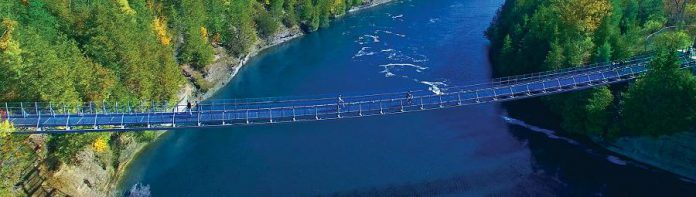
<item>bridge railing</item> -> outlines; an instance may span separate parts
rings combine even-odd
[[[129,129],[156,129],[179,128],[193,126],[209,126],[237,124],[262,124],[288,122],[325,120],[330,119],[348,118],[419,111],[493,102],[524,98],[593,87],[628,80],[636,77],[648,69],[643,63],[637,66],[606,70],[598,70],[570,76],[561,76],[543,79],[539,81],[501,86],[491,86],[480,89],[445,92],[441,94],[404,95],[392,94],[388,97],[380,96],[371,96],[347,99],[342,102],[336,99],[320,99],[314,103],[307,102],[302,105],[250,105],[231,109],[220,103],[208,106],[202,105],[193,109],[189,112],[176,110],[161,112],[150,110],[144,113],[133,113],[129,111],[116,111],[111,114],[98,114],[94,116],[83,114],[71,114],[48,117],[44,114],[30,115],[26,118],[17,118],[15,122],[19,127],[31,127],[42,128],[40,132],[73,131],[89,130],[94,131]],[[683,61],[683,67],[693,66],[693,60]]]
[[[631,66],[613,67],[604,65],[600,70],[595,67],[587,69],[568,69],[556,74],[522,75],[517,78],[507,81],[513,81],[517,83],[508,83],[492,82],[472,85],[448,87],[442,94],[433,94],[427,91],[417,91],[342,97],[332,97],[286,100],[276,100],[270,99],[265,101],[253,102],[221,102],[202,103],[190,110],[203,113],[212,113],[234,111],[257,111],[268,110],[271,117],[274,111],[280,109],[295,109],[312,108],[316,110],[330,106],[349,105],[358,104],[358,108],[366,107],[370,110],[368,103],[390,103],[386,101],[405,101],[409,98],[419,99],[427,101],[437,97],[441,98],[458,94],[467,94],[466,100],[486,98],[491,96],[505,95],[505,92],[524,91],[524,85],[529,92],[530,86],[534,81],[538,85],[542,85],[544,90],[553,86],[553,81],[558,81],[559,86],[562,80],[574,82],[588,76],[600,73],[604,75],[610,68],[613,72],[633,75],[640,72],[633,70],[638,67],[642,73],[645,68],[645,59],[637,59]],[[40,103],[5,103],[5,113],[8,118],[16,117],[31,118],[36,118],[37,126],[44,119],[67,117],[68,122],[72,117],[94,116],[95,121],[99,116],[119,115],[123,117],[135,114],[147,114],[172,114],[174,120],[177,113],[186,112],[178,110],[185,106],[172,105],[167,103],[142,102],[137,104],[126,103],[124,104],[104,102],[97,103],[91,102],[70,104]],[[682,57],[682,61],[684,61],[693,67],[693,61]]]
[[[638,56],[622,60],[611,61],[589,64],[581,66],[574,67],[570,67],[539,72],[531,73],[519,75],[508,76],[497,78],[492,81],[495,83],[500,83],[513,82],[521,80],[534,79],[542,77],[548,77],[562,75],[572,74],[589,70],[607,69],[619,66],[627,66],[636,63],[640,63],[652,58],[653,53],[649,53],[645,54],[639,55]]]
[[[538,80],[544,78],[565,75],[570,75],[582,72],[586,72],[589,70],[598,70],[615,68],[619,66],[611,65],[611,61],[606,63],[596,64],[601,66],[589,66],[566,68],[557,70],[547,71],[539,73],[521,75],[504,77],[494,79],[490,82],[479,83],[470,85],[445,87],[441,88],[443,90],[452,90],[475,89],[483,87],[506,85],[506,84],[515,83],[522,81]],[[271,97],[273,98],[251,99],[236,99],[218,100],[212,101],[218,103],[239,103],[240,105],[260,103],[283,102],[292,102],[305,99],[307,99],[302,97]],[[415,91],[405,91],[390,93],[376,94],[370,95],[352,96],[342,97],[345,99],[356,99],[362,97],[386,96],[386,97],[395,95],[400,96],[408,93],[415,94],[430,94],[430,92],[426,90],[417,90]],[[630,64],[650,58],[649,54],[621,61],[627,66]],[[324,100],[333,100],[337,99],[337,95],[329,95],[321,99]],[[291,98],[287,99],[283,100],[283,98]]]
[[[77,103],[47,103],[36,102],[32,103],[6,103],[7,116],[18,116],[39,115],[43,117],[70,114],[97,114],[157,112],[166,112],[170,111],[175,112],[185,106],[176,106],[165,103],[142,102],[140,103],[97,102]],[[411,95],[415,96],[432,94],[429,91],[423,90],[415,91],[378,94],[342,97],[306,98],[302,98],[287,100],[278,100],[275,98],[255,99],[258,101],[234,100],[230,102],[226,100],[209,102],[199,104],[196,108],[214,108],[219,107],[235,109],[244,108],[264,108],[276,106],[294,105],[299,106],[307,105],[328,104],[334,103],[341,99],[347,101],[375,100],[386,99],[396,99]],[[586,69],[581,69],[566,69],[558,73],[554,73],[533,75],[523,75],[515,77],[509,77],[505,80],[494,80],[494,82],[483,83],[463,86],[456,86],[441,88],[446,91],[462,91],[482,89],[513,84],[512,82],[529,81],[537,80],[554,76],[560,76],[577,73],[580,70],[587,73]]]

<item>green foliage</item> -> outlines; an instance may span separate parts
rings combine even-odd
[[[300,19],[306,30],[311,31],[315,31],[319,28],[328,26],[331,18],[342,15],[352,6],[356,6],[362,4],[362,1],[348,0],[323,0],[319,1],[305,0],[301,0],[299,5],[300,13]]]
[[[15,184],[21,180],[24,175],[26,169],[28,169],[34,165],[34,162],[38,156],[34,151],[32,146],[27,143],[28,135],[12,135],[5,137],[0,137],[0,179],[0,196],[17,196],[22,193],[14,188]]]
[[[258,36],[266,38],[278,30],[281,20],[286,27],[308,26],[314,31],[322,24],[327,25],[330,18],[344,13],[351,6],[362,2],[354,0],[323,0],[319,1],[277,0],[262,1],[246,0],[150,0],[146,1],[118,0],[78,0],[66,1],[44,0],[9,0],[0,2],[0,102],[13,101],[44,101],[54,103],[101,101],[133,102],[150,101],[167,101],[173,103],[184,82],[179,64],[190,64],[199,71],[214,60],[214,46],[222,45],[238,57],[248,54],[257,41]],[[76,153],[89,145],[105,150],[110,146],[115,149],[112,136],[96,134],[66,134],[51,136],[48,144],[51,161],[71,163]],[[3,123],[0,142],[4,151],[9,146],[18,147],[25,138],[17,138],[4,132],[10,127]],[[157,135],[151,131],[135,135],[138,141],[151,141]],[[212,86],[200,76],[194,76],[194,83],[204,90]],[[6,151],[0,153],[0,165],[6,170],[4,162],[8,162]],[[5,192],[4,187],[0,187],[0,192]]]
[[[604,42],[604,44],[600,45],[597,49],[595,55],[595,62],[607,62],[611,60],[612,49],[610,44],[608,42]]]
[[[660,45],[653,48],[683,49],[691,44],[692,39],[688,34],[680,32],[647,40],[648,36],[663,28],[668,22],[664,5],[672,6],[660,0],[531,0],[519,1],[507,0],[485,34],[491,41],[491,56],[497,75],[509,75],[558,69],[583,65],[595,62],[605,62],[630,57],[647,49],[649,44]],[[686,119],[693,119],[687,113],[692,113],[689,102],[696,104],[691,93],[691,78],[686,72],[666,71],[659,75],[651,72],[632,86],[620,106],[614,105],[612,92],[607,88],[594,89],[555,97],[547,99],[552,109],[563,117],[562,124],[564,129],[573,132],[597,135],[617,135],[624,126],[641,134],[659,134],[668,133],[688,127],[687,120],[674,120],[677,114]],[[652,68],[673,65],[661,60],[653,64]],[[670,121],[678,123],[665,128]],[[658,127],[665,127],[664,131],[658,131]],[[673,107],[683,108],[682,112]],[[655,70],[666,70],[659,68]]]
[[[192,63],[195,68],[201,69],[213,62],[214,51],[208,40],[209,35],[205,24],[207,15],[203,0],[182,0],[181,11],[181,15],[186,16],[183,23],[185,27],[183,32],[184,40],[186,40],[181,47],[179,58],[181,63]],[[222,25],[218,24],[220,22],[214,22],[217,28],[222,28]]]
[[[550,50],[548,54],[547,55],[545,62],[546,66],[546,69],[551,70],[561,69],[564,65],[565,57],[564,52],[564,48],[560,46],[558,42],[552,42],[550,46]]]
[[[285,11],[285,12],[284,16],[281,16],[283,24],[287,27],[291,27],[296,26],[299,22],[299,20],[297,10],[297,1],[299,0],[284,0],[284,4],[283,7]]]
[[[302,22],[306,27],[307,30],[312,31],[316,31],[319,27],[320,21],[319,16],[319,12],[312,0],[302,0],[301,4],[300,5],[300,18]]]
[[[692,39],[686,32],[682,31],[677,31],[659,35],[655,40],[653,44],[656,45],[657,50],[662,52],[663,51],[673,50],[672,53],[678,49],[685,49],[692,45]]]
[[[142,143],[145,142],[150,142],[154,141],[157,137],[158,135],[157,131],[146,131],[138,133],[137,134],[136,132],[135,137],[137,141]]]
[[[260,12],[257,16],[255,21],[256,21],[258,32],[262,38],[267,38],[273,35],[277,31],[279,27],[279,23],[276,20],[270,13],[264,12]]]
[[[88,134],[56,134],[51,136],[48,143],[48,149],[52,154],[50,155],[63,163],[67,163],[72,164],[76,161],[75,156],[78,152],[82,150],[87,146],[91,144],[98,138],[105,134],[90,133]]]
[[[271,0],[270,2],[270,6],[271,10],[269,14],[272,14],[272,16],[278,18],[283,17],[284,13],[284,8],[285,0]]]
[[[220,43],[224,42],[228,39],[226,34],[231,27],[229,22],[230,18],[228,15],[229,1],[225,0],[206,0],[207,16],[207,24],[208,30],[212,38],[211,42],[216,43]]]
[[[684,131],[696,125],[696,79],[687,71],[679,69],[679,61],[675,52],[678,48],[680,43],[680,35],[670,35],[661,45],[658,49],[658,54],[649,65],[651,69],[646,75],[629,88],[628,92],[624,95],[622,116],[625,127],[633,134],[657,136],[677,132]]]
[[[609,110],[614,98],[610,90],[606,87],[602,87],[580,92],[571,93],[564,95],[556,96],[554,106],[556,106],[563,116],[563,119],[561,125],[565,130],[576,133],[597,134],[602,134],[609,126],[611,114]]]
[[[237,20],[232,21],[232,27],[229,33],[229,41],[226,43],[233,53],[239,55],[243,55],[249,53],[250,48],[255,44],[257,38],[253,20],[253,13],[250,12],[253,10],[253,2],[250,0],[239,0],[237,1],[232,1],[229,12],[230,17]]]
[[[208,91],[211,87],[212,89],[212,84],[206,80],[205,79],[199,72],[194,72],[192,73],[193,81],[193,85],[195,86],[202,91]]]

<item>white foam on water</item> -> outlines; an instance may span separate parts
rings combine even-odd
[[[381,32],[387,34],[394,35],[400,37],[406,37],[406,35],[392,32],[393,31],[383,30],[377,30],[376,29],[375,34],[377,34]]]
[[[135,186],[134,184],[128,192],[128,196],[131,197],[150,197],[151,195],[150,186],[148,185],[143,185],[139,183],[135,184]]]
[[[438,18],[430,18],[429,21],[431,23],[436,23],[441,20]]]
[[[372,43],[376,43],[380,42],[379,36],[375,35],[372,35],[366,34],[362,36],[359,36],[357,40],[355,42],[359,44],[359,45],[363,45]]]
[[[381,73],[385,74],[385,77],[392,77],[397,75],[392,72],[393,67],[394,68],[399,67],[408,67],[415,68],[416,70],[416,72],[422,72],[422,70],[424,70],[429,69],[426,67],[412,64],[400,63],[393,63],[391,64],[379,65],[379,66],[384,68],[384,70],[379,73]]]
[[[441,89],[441,87],[444,87],[448,85],[443,82],[437,82],[421,81],[420,83],[430,86],[428,89],[432,92],[437,95],[442,95],[443,93]]]
[[[363,56],[370,56],[375,54],[375,52],[367,51],[371,48],[369,47],[362,47],[361,50],[356,53],[353,57],[354,58],[360,57]]]
[[[384,52],[389,52],[389,54],[387,58],[394,61],[410,61],[416,63],[420,63],[429,61],[428,57],[420,54],[406,55],[401,51],[394,50],[391,50],[387,51],[381,51]]]
[[[399,15],[392,16],[392,19],[398,19],[403,18],[404,15],[403,14],[399,14]]]
[[[694,183],[696,183],[696,180],[692,180],[684,177],[682,177],[679,179],[685,182]]]
[[[627,165],[627,162],[615,156],[609,155],[608,157],[607,155],[607,160],[612,163],[614,163],[614,164],[623,166]]]
[[[557,136],[554,131],[527,124],[526,122],[509,117],[505,116],[501,117],[509,124],[517,125],[528,129],[533,131],[545,134],[548,138],[562,140],[574,145],[578,145],[580,144],[576,141],[568,138]]]
[[[363,36],[366,37],[372,38],[373,42],[376,43],[380,42],[379,38],[380,38],[379,36],[366,34],[366,35]]]
[[[384,73],[385,75],[385,77],[392,77],[396,76],[395,74],[391,72],[387,69],[384,70],[379,73]]]

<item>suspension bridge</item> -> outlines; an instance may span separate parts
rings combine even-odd
[[[633,80],[648,71],[651,55],[641,55],[633,58],[616,62],[609,62],[544,72],[498,78],[483,83],[442,88],[439,94],[424,90],[367,95],[286,97],[218,100],[205,101],[193,106],[151,102],[135,103],[100,102],[70,103],[63,104],[32,102],[4,103],[0,108],[0,115],[11,122],[18,129],[17,134],[41,133],[113,132],[147,130],[165,130],[200,127],[222,127],[236,125],[247,125],[270,124],[329,120],[386,115],[449,108],[488,103],[509,101],[580,90]],[[692,68],[696,63],[693,58],[685,53],[680,53],[681,68]]]

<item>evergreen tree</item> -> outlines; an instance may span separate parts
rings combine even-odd
[[[676,50],[684,47],[686,37],[680,36],[680,33],[665,35],[660,42],[660,46],[656,56],[649,65],[650,69],[644,77],[638,80],[635,84],[630,87],[623,100],[623,109],[622,114],[624,124],[630,133],[657,136],[677,132],[684,131],[696,125],[696,80],[688,71],[679,69],[680,65],[679,58],[677,57]]]
[[[256,32],[251,11],[253,10],[252,4],[253,2],[249,0],[240,0],[231,2],[230,12],[229,16],[233,19],[232,28],[230,32],[230,39],[227,45],[231,50],[235,54],[240,55],[244,55],[248,53],[251,47],[256,41]]]
[[[207,14],[203,2],[199,0],[182,0],[181,15],[186,16],[184,23],[185,27],[184,34],[184,39],[185,41],[180,49],[181,51],[179,57],[181,63],[192,63],[195,68],[202,69],[213,61],[214,51],[208,40],[209,35],[205,24]]]

